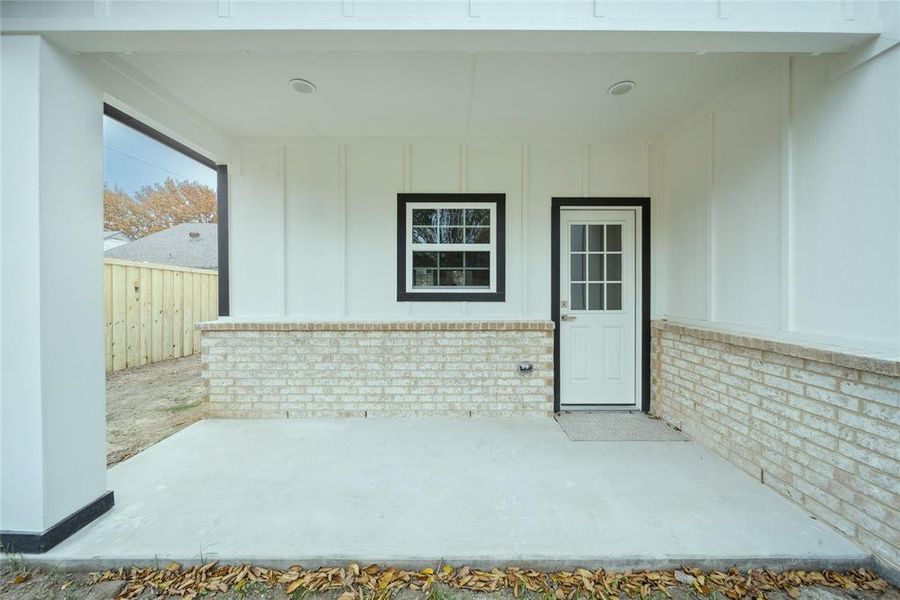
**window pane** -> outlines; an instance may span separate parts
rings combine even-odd
[[[439,224],[442,226],[456,226],[463,225],[463,209],[440,209],[439,213]]]
[[[413,217],[412,221],[413,225],[437,225],[437,210],[433,209],[413,209],[412,213]]]
[[[607,284],[607,310],[622,310],[622,284],[618,283]]]
[[[490,266],[490,252],[465,252],[465,268],[486,268]]]
[[[604,256],[601,254],[589,254],[588,263],[589,281],[603,281],[604,265]]]
[[[465,285],[465,278],[463,270],[448,270],[440,269],[440,286],[461,286]]]
[[[473,226],[471,225],[486,226],[490,225],[490,209],[466,209],[465,219],[466,225]]]
[[[581,283],[577,284],[571,284],[571,298],[570,305],[572,310],[585,310],[585,284]]]
[[[570,228],[571,251],[584,251],[585,247],[584,231],[585,227],[584,225],[571,225]]]
[[[465,238],[466,243],[483,243],[485,244],[490,243],[490,227],[466,227],[465,234],[466,240]]]
[[[468,286],[489,287],[490,283],[490,271],[486,269],[480,270],[466,270],[466,285]]]
[[[603,284],[589,284],[589,288],[588,292],[589,296],[589,310],[604,310],[604,295]]]
[[[413,227],[412,237],[413,243],[422,244],[433,243],[437,243],[438,241],[437,229],[429,227]]]
[[[607,281],[622,281],[622,254],[609,254],[607,257]]]
[[[622,225],[607,225],[607,251],[620,251],[622,247],[621,235]]]
[[[581,254],[572,254],[570,258],[571,259],[570,280],[573,281],[585,281],[585,255]]]
[[[413,252],[413,266],[417,268],[422,267],[438,267],[438,257],[436,252]]]
[[[422,269],[416,268],[413,272],[413,287],[433,287],[437,285],[437,269]]]
[[[463,243],[463,227],[448,227],[440,229],[440,243]]]
[[[588,225],[588,251],[604,251],[603,241],[604,237],[603,232],[603,225]]]
[[[464,267],[463,258],[463,252],[441,252],[439,256],[440,263],[439,266],[442,269],[456,267]]]

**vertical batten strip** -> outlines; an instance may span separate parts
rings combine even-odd
[[[405,193],[411,193],[411,144],[404,144],[403,149],[403,185]],[[412,316],[412,304],[409,302],[404,302],[406,316]]]
[[[529,271],[528,266],[529,259],[528,248],[528,207],[530,199],[528,173],[529,145],[523,144],[521,148],[521,160],[520,164],[521,180],[520,230],[521,248],[520,254],[521,268],[521,275],[520,279],[521,285],[521,307],[522,317],[527,316],[528,312],[528,275]]]
[[[287,156],[286,147],[282,145],[278,147],[280,154],[281,201],[281,210],[282,214],[281,223],[281,250],[280,254],[282,265],[281,289],[280,300],[281,304],[279,312],[281,316],[286,316],[288,303],[287,296],[287,285],[288,267],[286,255],[287,251],[287,245],[286,241],[288,236],[287,225]]]
[[[351,242],[349,232],[348,181],[349,173],[347,145],[341,145],[338,149],[338,194],[339,210],[342,220],[343,253],[342,302],[341,313],[344,317],[348,315],[350,287],[349,282],[349,247]]]
[[[707,252],[707,304],[706,317],[709,322],[713,322],[717,319],[716,302],[716,248],[715,223],[716,213],[715,206],[716,202],[715,183],[715,110],[708,113],[709,125],[707,180],[707,238],[706,242]]]
[[[790,331],[795,329],[794,314],[794,272],[795,266],[793,246],[794,201],[795,195],[793,176],[793,148],[791,126],[791,112],[792,58],[786,57],[782,69],[782,118],[781,209],[781,251],[782,257],[781,266],[782,270],[781,277],[781,323],[782,329]]]

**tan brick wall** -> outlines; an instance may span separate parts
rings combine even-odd
[[[553,413],[553,322],[506,322],[502,323],[410,323],[260,324],[220,324],[200,326],[202,355],[211,415],[219,417],[414,416],[437,415],[472,416],[546,416]],[[534,372],[521,375],[518,366],[521,361],[533,362]]]
[[[763,481],[854,540],[892,568],[900,567],[900,382],[894,362],[843,355],[659,322],[653,325],[652,360],[652,412],[688,433],[692,438]]]

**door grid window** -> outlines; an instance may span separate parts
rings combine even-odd
[[[571,224],[570,231],[570,311],[610,311],[622,309],[622,272],[623,268],[622,239],[622,226],[618,224]]]

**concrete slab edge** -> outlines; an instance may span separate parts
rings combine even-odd
[[[202,558],[173,556],[135,557],[105,557],[56,559],[39,555],[17,555],[16,560],[30,566],[52,567],[71,570],[100,570],[134,566],[163,568],[172,562],[190,566],[215,561],[221,564],[250,564],[266,568],[285,569],[296,564],[306,569],[341,566],[353,563],[362,565],[375,564],[409,570],[417,570],[447,564],[457,567],[465,565],[478,569],[503,568],[510,566],[546,571],[574,570],[575,568],[600,569],[619,572],[627,570],[673,570],[685,565],[708,571],[736,568],[742,571],[764,568],[775,571],[792,570],[823,570],[848,571],[863,567],[874,570],[896,586],[898,581],[882,570],[883,564],[878,564],[872,556],[794,557],[771,556],[714,558],[695,556],[648,558],[644,557],[574,557],[568,558],[529,556],[494,558],[470,556],[451,556],[431,559],[369,556],[301,556],[291,559],[257,556],[223,558],[210,554]]]
[[[874,570],[884,579],[896,587],[900,587],[900,566],[890,564],[878,558],[874,558]]]

